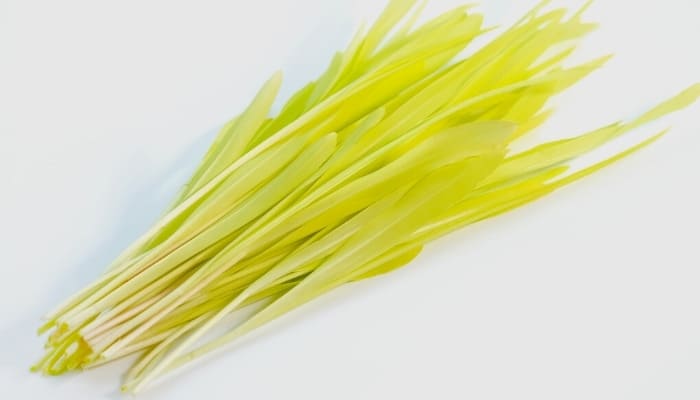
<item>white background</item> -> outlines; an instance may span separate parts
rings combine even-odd
[[[344,288],[299,310],[241,345],[139,396],[143,399],[636,399],[700,399],[700,268],[699,243],[700,106],[670,119],[675,131],[654,146],[582,182],[510,214],[472,227],[431,245],[412,265],[388,276]],[[320,73],[335,50],[344,46],[360,21],[374,18],[384,1],[317,0],[189,1],[0,0],[0,367],[0,397],[7,399],[115,399],[124,363],[55,379],[28,373],[28,366],[40,356],[42,341],[33,334],[44,311],[97,276],[105,265],[156,218],[210,141],[216,127],[238,112],[272,72],[281,67],[286,71],[285,95]],[[603,26],[582,48],[582,58],[613,51],[618,55],[605,69],[555,101],[558,115],[542,133],[569,135],[629,116],[700,79],[700,3],[696,0],[634,1],[598,1],[587,15]],[[511,21],[533,1],[489,0],[483,9],[491,25]],[[459,2],[433,0],[430,14]]]

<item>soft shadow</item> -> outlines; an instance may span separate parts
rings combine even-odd
[[[114,212],[119,216],[114,231],[107,232],[99,244],[84,257],[69,274],[72,283],[76,286],[71,290],[66,291],[66,282],[57,282],[54,288],[47,289],[47,307],[53,304],[57,304],[69,295],[95,279],[110,263],[114,259],[154,223],[163,213],[179,190],[181,186],[194,170],[219,129],[214,129],[202,135],[192,143],[168,166],[163,168],[161,173],[141,181],[128,195],[120,209]]]
[[[40,323],[38,318],[72,293],[94,280],[115,257],[141,234],[158,218],[178,191],[180,186],[195,168],[218,130],[211,130],[197,139],[180,154],[171,165],[163,169],[164,173],[156,174],[149,178],[141,180],[139,186],[134,189],[115,213],[120,216],[115,229],[107,233],[97,246],[89,250],[89,253],[64,275],[70,277],[70,281],[58,280],[50,287],[45,288],[44,297],[25,313],[26,317],[4,325],[0,332],[0,343],[13,344],[4,347],[0,364],[10,366],[13,371],[20,366],[28,372],[30,364],[40,358],[42,352],[43,338],[32,340],[20,340],[35,331]],[[61,377],[52,377],[61,386],[77,376],[77,374],[68,374]],[[107,383],[108,377],[104,374],[91,372],[86,374],[95,377],[96,381]],[[114,370],[110,382],[115,383]],[[114,398],[120,397],[115,393]]]

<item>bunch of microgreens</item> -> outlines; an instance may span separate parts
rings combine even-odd
[[[482,17],[466,6],[453,9],[415,28],[420,11],[416,0],[393,0],[370,29],[360,31],[344,51],[336,53],[326,71],[291,97],[275,117],[270,110],[281,84],[281,74],[275,74],[263,87],[244,112],[224,126],[209,151],[168,212],[154,226],[120,255],[103,275],[50,313],[40,332],[49,332],[46,354],[33,368],[51,375],[98,365],[135,353],[141,354],[127,375],[123,390],[135,392],[165,373],[229,343],[297,307],[341,285],[385,273],[409,263],[428,242],[457,229],[537,199],[651,143],[658,135],[608,159],[572,172],[566,163],[648,122],[689,105],[700,95],[699,84],[630,122],[617,122],[584,135],[542,144],[514,155],[508,145],[543,123],[549,117],[548,100],[604,64],[608,57],[571,67],[562,66],[579,41],[596,27],[581,20],[582,10],[570,16],[565,9],[545,10],[544,3],[465,59],[457,57],[476,38],[486,32]],[[257,312],[213,339],[202,341],[225,317],[256,301],[262,305]]]

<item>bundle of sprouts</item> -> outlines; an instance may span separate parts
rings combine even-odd
[[[223,346],[338,286],[386,273],[409,263],[429,242],[455,230],[526,204],[593,172],[651,143],[658,135],[605,160],[572,171],[569,162],[653,120],[691,104],[700,94],[699,84],[630,121],[617,122],[588,133],[538,145],[521,152],[510,151],[512,142],[530,133],[549,118],[548,100],[604,64],[608,56],[575,66],[564,66],[579,40],[596,27],[582,20],[582,13],[539,6],[467,57],[458,57],[474,39],[487,32],[482,17],[467,6],[455,8],[415,28],[420,10],[415,0],[393,0],[370,28],[359,32],[344,51],[337,53],[321,76],[295,93],[274,117],[270,111],[283,79],[279,73],[270,78],[245,110],[225,126],[169,210],[149,230],[119,256],[102,276],[52,311],[39,332],[48,332],[46,355],[33,367],[50,375],[100,365],[136,352],[140,355],[127,374],[123,390],[135,392],[167,372]],[[251,303],[259,303],[258,311],[218,336],[202,341],[224,318]]]

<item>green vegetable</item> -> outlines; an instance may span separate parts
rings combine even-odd
[[[344,51],[337,53],[323,75],[294,94],[275,117],[269,111],[283,81],[280,73],[274,75],[245,110],[225,126],[167,213],[147,232],[120,255],[101,277],[51,312],[40,332],[49,332],[46,355],[32,369],[50,374],[97,366],[133,353],[142,354],[127,376],[123,390],[136,392],[163,374],[232,341],[340,285],[389,272],[413,260],[426,243],[462,227],[499,214],[539,198],[648,145],[663,133],[604,161],[571,172],[567,163],[642,125],[688,106],[700,96],[700,85],[695,85],[631,122],[619,122],[580,136],[542,144],[517,154],[510,150],[511,144],[546,121],[549,114],[548,100],[603,65],[608,57],[571,67],[562,66],[578,41],[596,26],[581,20],[582,9],[569,18],[565,9],[544,10],[543,4],[465,59],[457,57],[475,38],[485,33],[482,16],[464,7],[455,8],[414,29],[420,9],[414,0],[393,0],[372,27],[359,33]],[[224,318],[245,305],[263,301],[261,309],[234,328],[203,344],[198,341]]]

